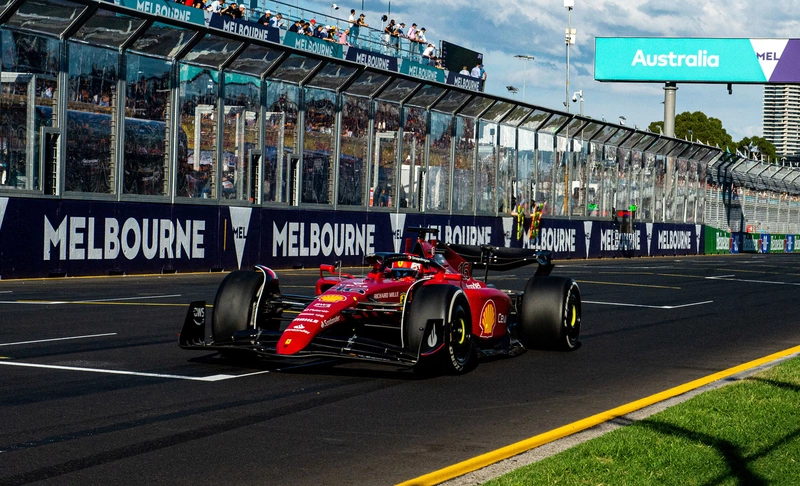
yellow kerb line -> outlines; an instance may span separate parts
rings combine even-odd
[[[800,345],[709,375],[687,383],[566,425],[482,455],[398,484],[398,486],[420,486],[435,485],[477,470],[554,441],[582,431],[655,404],[683,394],[717,381],[800,352]]]

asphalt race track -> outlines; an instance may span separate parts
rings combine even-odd
[[[799,344],[800,255],[779,254],[564,262],[554,273],[573,276],[580,284],[584,302],[581,347],[572,353],[531,351],[514,358],[486,360],[466,376],[445,376],[423,379],[393,367],[325,362],[309,366],[230,361],[213,354],[180,350],[176,340],[189,300],[204,299],[212,302],[221,274],[111,277],[107,278],[0,281],[0,484],[136,484],[381,485],[401,482],[707,375]],[[317,273],[312,270],[278,271],[284,293],[312,293]],[[521,288],[533,268],[491,275],[489,281],[502,288]]]

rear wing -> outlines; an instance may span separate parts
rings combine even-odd
[[[544,276],[549,275],[554,267],[551,252],[520,248],[495,247],[490,245],[472,245],[448,244],[449,248],[465,260],[473,264],[473,268],[481,268],[489,270],[507,271],[536,263],[539,265],[534,276]]]

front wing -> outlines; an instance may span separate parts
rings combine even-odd
[[[402,313],[402,304],[366,303],[342,312],[345,321],[317,334],[303,350],[291,355],[277,354],[277,347],[283,337],[283,330],[273,331],[258,329],[249,329],[234,333],[232,341],[216,342],[206,336],[206,301],[195,301],[190,304],[179,339],[180,348],[187,349],[226,352],[235,351],[249,352],[265,358],[290,359],[328,357],[396,364],[403,366],[412,366],[418,361],[417,353],[386,341],[367,338],[352,331],[352,326],[341,325],[349,322],[364,326],[385,328],[390,334],[394,328],[399,335],[401,327],[388,325],[385,322],[400,321],[395,314]],[[396,319],[386,319],[392,315]]]

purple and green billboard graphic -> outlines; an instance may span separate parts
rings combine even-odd
[[[715,228],[706,225],[705,230],[705,245],[704,254],[727,254],[732,252],[732,242],[731,233]]]
[[[688,38],[643,38],[597,37],[595,47],[595,79],[599,81],[662,82],[685,82],[759,84],[785,84],[800,83],[800,39]]]

